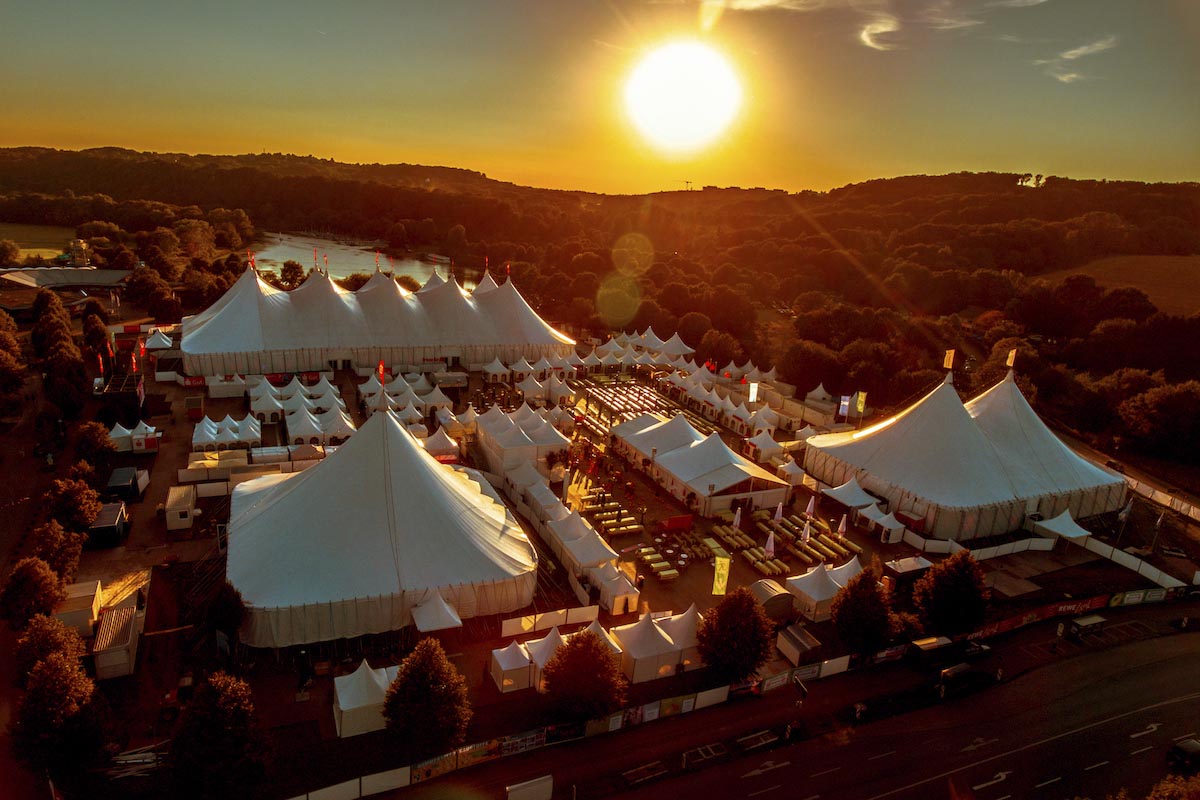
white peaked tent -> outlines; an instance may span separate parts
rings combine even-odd
[[[660,349],[665,354],[674,357],[681,357],[689,355],[696,351],[684,343],[676,332],[666,341]]]
[[[546,484],[538,482],[526,488],[526,494],[536,519],[542,521],[562,519],[570,513],[552,489]]]
[[[776,469],[776,474],[782,479],[792,486],[802,485],[805,475],[803,468],[793,460],[790,460],[785,463]]]
[[[389,682],[386,669],[372,669],[365,658],[354,673],[334,678],[334,703],[333,707],[336,729],[339,737],[343,738],[383,729],[386,725],[383,709]]]
[[[830,578],[840,587],[845,587],[849,580],[861,573],[863,570],[856,554],[847,562],[837,567],[826,567]]]
[[[537,375],[543,380],[547,378],[549,373],[554,369],[553,364],[544,356],[531,364],[532,368]]]
[[[455,609],[436,591],[431,591],[429,597],[418,603],[412,610],[412,615],[415,627],[420,633],[428,633],[443,630],[461,628],[463,623]]]
[[[694,602],[686,612],[661,619],[657,622],[660,627],[670,638],[679,651],[679,663],[683,665],[685,672],[697,669],[703,666],[699,651],[697,635],[700,615]]]
[[[613,563],[619,556],[598,533],[593,530],[589,534],[573,539],[567,539],[562,541],[562,558],[564,565],[572,574],[579,575],[583,573],[585,569]]]
[[[423,407],[427,414],[439,408],[452,409],[453,405],[453,401],[447,397],[440,387],[435,386],[421,398]]]
[[[802,615],[810,620],[818,622],[830,619],[832,602],[842,587],[835,582],[823,564],[819,564],[803,574],[787,578],[785,582],[786,589],[796,597],[798,609]]]
[[[704,440],[658,455],[657,463],[663,473],[666,485],[674,492],[678,486],[681,491],[695,493],[698,498],[711,498],[717,494],[728,493],[750,497],[757,507],[772,505],[785,500],[790,487],[779,478],[732,451],[714,432]],[[709,515],[716,510],[707,502],[701,504],[702,513]]]
[[[109,433],[109,438],[118,452],[127,452],[132,449],[131,436],[131,431],[117,422]],[[194,437],[192,445],[196,444]]]
[[[620,646],[600,624],[598,620],[593,620],[587,627],[567,636],[568,640],[586,631],[593,633],[606,645],[615,658],[619,658],[622,651]]]
[[[349,361],[358,366],[374,366],[380,360],[392,364],[415,364],[458,357],[468,364],[484,364],[496,358],[511,360],[569,354],[575,342],[549,326],[532,310],[510,280],[488,291],[466,294],[456,281],[431,280],[418,293],[409,293],[393,281],[370,281],[355,293],[339,288],[328,275],[314,274],[295,291],[282,291],[263,282],[253,270],[247,270],[219,300],[202,312],[183,320],[181,349],[186,373],[193,375],[258,374],[328,369],[330,361]]]
[[[665,343],[653,330],[652,326],[649,326],[633,344],[655,352],[661,351]]]
[[[523,460],[507,472],[504,477],[508,485],[512,487],[512,497],[517,500],[528,487],[538,484],[547,485],[549,480],[537,471],[530,460]]]
[[[325,394],[310,397],[311,408],[318,413],[325,412],[335,409],[345,411],[346,407],[345,403],[339,395],[333,392],[326,392]]]
[[[479,296],[499,287],[499,286],[487,270],[472,292],[473,296]]]
[[[1069,510],[1073,518],[1083,518],[1120,509],[1125,503],[1127,484],[1123,477],[1089,461],[1065,445],[1039,418],[1021,392],[1011,370],[998,384],[965,405],[966,409],[995,449],[1017,496],[1025,499],[1027,513],[1037,512],[1048,519]]]
[[[482,370],[485,375],[485,380],[489,383],[493,383],[506,382],[510,376],[510,370],[496,358],[489,363],[483,366]]]
[[[805,454],[805,470],[819,482],[836,487],[855,477],[863,488],[887,500],[892,509],[923,520],[924,533],[942,539],[985,537],[1013,530],[1021,526],[1026,508],[994,447],[965,409],[952,385],[945,382],[898,415],[860,431],[810,437]]]
[[[510,373],[513,380],[518,382],[535,372],[533,366],[523,357],[509,366]]]
[[[436,591],[463,619],[515,611],[530,604],[535,587],[536,553],[515,519],[478,473],[454,470],[429,456],[391,413],[375,414],[344,446],[312,468],[296,473],[267,476],[238,484],[231,497],[227,577],[247,603],[248,613],[241,640],[255,647],[280,647],[396,630],[412,624],[412,609]]]
[[[151,332],[145,343],[146,350],[153,350],[170,349],[173,345],[171,338],[160,330],[156,329]]]
[[[309,410],[301,410],[295,413],[287,415],[285,419],[287,430],[289,444],[324,443],[327,438],[317,418]]]
[[[760,462],[767,462],[773,457],[782,453],[783,449],[782,445],[778,442],[769,434],[763,431],[748,440],[750,444],[754,446],[757,455],[756,460]]]
[[[522,391],[525,401],[541,400],[545,400],[548,394],[546,386],[539,382],[531,372],[522,380],[516,384],[516,388]]]
[[[904,524],[900,522],[891,514],[884,514],[877,504],[873,504],[869,506],[857,509],[858,515],[885,530],[894,531],[904,528]]]
[[[683,414],[677,414],[666,421],[652,415],[644,415],[634,420],[655,420],[646,427],[625,429],[626,422],[613,428],[612,434],[625,443],[629,450],[641,458],[657,458],[677,449],[698,443],[705,439],[704,435],[693,427]]]
[[[282,399],[281,404],[285,414],[290,415],[303,410],[311,411],[315,410],[316,406],[313,401],[300,391]]]
[[[603,364],[601,358],[594,352],[588,354],[582,358],[582,365],[589,373],[597,371]]]
[[[622,648],[621,669],[633,684],[673,675],[681,653],[671,638],[664,632],[650,615],[646,614],[635,623],[615,627],[610,631]]]
[[[566,642],[555,625],[544,638],[526,642],[525,647],[533,664],[532,684],[540,692],[545,690],[543,675],[544,668],[558,650]]]
[[[821,490],[823,494],[852,509],[864,508],[877,505],[877,499],[863,490],[855,478],[850,478],[847,482],[839,486]]]
[[[360,398],[372,397],[385,390],[384,386],[380,381],[376,373],[372,372],[365,382],[356,386],[356,390]]]
[[[311,397],[315,398],[330,394],[340,397],[340,390],[330,382],[327,375],[321,374],[319,380],[311,386],[304,387],[303,391]]]
[[[305,387],[297,375],[293,375],[290,381],[284,386],[279,388],[279,396],[285,400],[300,394],[304,394]]]
[[[317,418],[328,443],[336,444],[335,440],[341,441],[347,439],[357,431],[351,419],[343,409],[332,409]]]
[[[409,387],[414,394],[420,396],[424,396],[433,390],[433,385],[424,374],[419,374],[416,378],[410,381],[406,381],[409,385]]]
[[[512,641],[504,648],[492,650],[490,673],[498,689],[503,693],[529,688],[533,685],[533,662],[525,647],[516,641]]]
[[[469,404],[467,408],[461,414],[457,415],[458,422],[462,425],[465,432],[471,434],[475,433],[477,429],[476,421],[479,415],[475,410],[473,406]]]
[[[457,456],[459,453],[459,446],[446,432],[444,428],[439,427],[436,431],[422,442],[427,452],[434,456]]]
[[[614,617],[637,611],[640,593],[629,580],[627,575],[615,567],[614,561],[610,560],[598,566],[587,569],[588,578],[600,591],[600,605]]]
[[[833,403],[833,398],[821,383],[813,390],[807,393],[805,397],[806,400],[824,404],[829,404]]]
[[[1052,535],[1075,541],[1076,543],[1083,544],[1086,539],[1091,536],[1091,532],[1078,525],[1073,519],[1069,510],[1065,510],[1054,518],[1035,523],[1035,529],[1041,532],[1047,532]]]

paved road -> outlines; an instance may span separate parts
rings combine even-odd
[[[623,796],[634,798],[688,797],[770,798],[863,798],[867,800],[970,797],[980,799],[1103,797],[1125,786],[1138,797],[1165,774],[1165,752],[1173,740],[1200,732],[1200,636],[1188,635],[1137,643],[1051,666],[971,697],[954,700],[941,707],[841,731],[822,738],[751,755],[675,779],[656,782]]]

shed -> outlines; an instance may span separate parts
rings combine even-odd
[[[769,618],[778,625],[790,621],[795,614],[793,595],[774,580],[763,579],[755,582],[748,587],[750,592]]]
[[[108,503],[103,505],[100,512],[88,531],[89,543],[94,546],[101,547],[108,547],[118,545],[127,535],[128,521],[125,503],[119,501],[114,503]]]
[[[93,580],[74,583],[66,587],[66,597],[53,616],[69,627],[77,631],[82,638],[90,638],[93,633],[93,626],[99,617],[102,594],[101,581]]]
[[[137,619],[137,610],[133,605],[107,609],[101,615],[99,627],[93,645],[93,654],[97,678],[103,680],[132,674],[135,666],[138,640]]]
[[[104,492],[104,497],[110,500],[123,500],[127,502],[135,502],[141,499],[142,493],[139,483],[138,469],[131,467],[118,467],[113,470],[110,476]]]
[[[174,486],[169,488],[165,506],[166,526],[168,530],[180,530],[192,528],[194,518],[197,514],[196,506],[197,490],[195,485]]]

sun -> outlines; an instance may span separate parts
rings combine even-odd
[[[673,42],[653,50],[638,63],[625,84],[624,96],[626,111],[637,130],[654,145],[664,150],[679,152],[696,151],[713,142],[730,126],[741,107],[742,89],[736,73],[726,58],[711,47],[695,42]]]

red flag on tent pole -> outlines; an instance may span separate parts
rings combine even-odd
[[[328,269],[328,256],[327,254],[323,254],[324,264],[327,273]]]
[[[485,272],[488,268],[488,257],[485,253]]]
[[[507,262],[506,263],[505,267],[506,271],[506,275],[510,276],[511,274],[511,264]]]
[[[144,357],[146,353],[146,344],[144,339],[138,338],[138,352],[140,356]]]
[[[314,269],[318,268],[319,264],[318,253],[318,248],[314,246],[313,250],[314,262]]]
[[[104,363],[101,354],[97,353],[97,359],[99,371],[102,376],[104,372]]]
[[[378,378],[381,384],[384,382],[385,368],[383,359],[380,359],[377,368],[377,372]]]
[[[378,250],[376,250],[375,253],[375,265],[377,272],[379,268],[379,260],[380,254]]]
[[[138,366],[136,356],[135,354],[131,353],[131,370],[134,374],[138,372]]]

